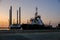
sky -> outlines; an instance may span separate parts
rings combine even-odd
[[[51,25],[56,26],[60,21],[60,0],[0,0],[0,28],[1,26],[4,27],[8,27],[9,21],[9,10],[11,5],[12,5],[13,11],[13,19],[17,20],[16,19],[16,14],[19,7],[21,7],[21,21],[22,23],[26,23],[28,19],[29,21],[30,19],[30,18],[34,17],[35,12],[37,11],[35,9],[37,6],[38,10],[38,14],[42,17],[41,18],[45,25],[46,23],[48,25],[50,21],[51,23]],[[12,19],[12,21],[13,21],[13,20]]]

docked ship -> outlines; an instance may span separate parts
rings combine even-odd
[[[46,26],[43,22],[40,15],[38,15],[38,8],[36,7],[35,17],[31,18],[30,20],[30,24],[22,24],[21,26],[23,30],[43,30],[46,29],[44,30],[51,29],[52,29],[52,25],[48,25]]]

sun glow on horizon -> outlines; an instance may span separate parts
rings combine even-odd
[[[0,27],[9,27],[9,21],[8,20],[6,21],[5,19],[5,21],[1,19],[0,22]],[[24,24],[28,22],[24,19],[22,19],[21,24]],[[16,22],[17,21],[14,22],[15,24]],[[13,20],[12,23],[13,24]]]

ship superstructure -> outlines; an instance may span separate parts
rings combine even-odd
[[[31,24],[34,24],[43,25],[43,23],[41,19],[41,18],[40,14],[39,16],[37,11],[38,9],[36,6],[36,10],[35,17],[30,19]]]

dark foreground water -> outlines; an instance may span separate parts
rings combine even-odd
[[[5,33],[1,34],[0,35],[0,40],[60,40],[60,32],[44,32],[42,33],[9,33],[5,34],[7,33],[3,34]]]

